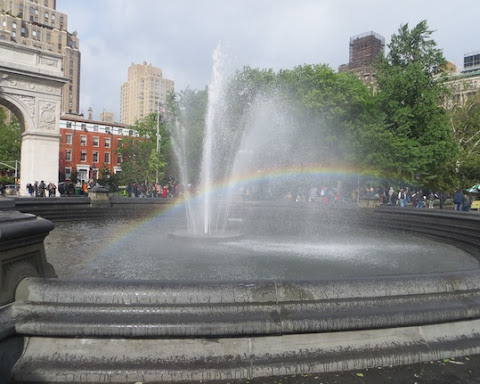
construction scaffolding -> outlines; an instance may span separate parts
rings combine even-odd
[[[384,37],[372,31],[350,37],[349,60],[349,69],[371,66],[375,63],[380,52],[384,52],[385,42]]]

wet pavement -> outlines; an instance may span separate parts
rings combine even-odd
[[[247,384],[476,384],[480,383],[480,355],[463,357],[433,361],[403,366],[385,367],[381,367],[343,372],[295,375],[248,379],[240,380],[216,382],[216,383]]]

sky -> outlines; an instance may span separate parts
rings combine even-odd
[[[302,64],[326,64],[335,70],[349,60],[349,42],[351,37],[372,31],[383,36],[387,45],[403,23],[411,28],[424,19],[433,32],[432,37],[447,59],[462,69],[464,54],[480,50],[480,35],[478,31],[478,16],[480,12],[480,1],[476,0],[362,0],[106,0],[57,0],[57,10],[68,14],[68,32],[76,31],[80,40],[81,65],[80,111],[86,115],[89,107],[93,108],[95,120],[103,110],[115,113],[115,120],[119,121],[121,85],[127,81],[128,67],[133,63],[146,62],[162,69],[164,78],[174,80],[176,92],[187,88],[199,90],[205,88],[212,79],[213,53],[220,42],[227,47],[236,68],[248,67],[266,69],[290,69]]]

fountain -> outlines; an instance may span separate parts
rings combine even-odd
[[[225,193],[220,200],[216,198],[214,186],[232,179],[232,168],[235,159],[236,151],[225,151],[225,148],[233,148],[235,143],[238,139],[238,134],[230,132],[224,124],[224,116],[225,88],[228,80],[226,66],[227,58],[220,43],[213,55],[214,60],[212,81],[209,87],[208,96],[208,105],[206,117],[206,128],[203,143],[201,178],[199,185],[200,192],[197,199],[193,199],[187,188],[185,205],[187,221],[187,229],[171,232],[171,237],[186,239],[208,241],[218,241],[231,240],[242,237],[241,233],[227,230],[227,220],[231,197],[231,189],[224,188]],[[172,141],[179,165],[183,186],[189,185],[188,170],[190,166],[187,162],[185,151],[185,129],[177,123],[172,136]]]
[[[0,323],[5,324],[2,340],[0,373],[18,383],[45,382],[149,382],[202,381],[348,370],[417,362],[480,353],[480,279],[478,216],[393,208],[366,211],[352,207],[327,208],[320,204],[288,202],[251,202],[243,233],[228,231],[228,219],[233,181],[257,169],[264,170],[284,159],[278,156],[289,137],[277,124],[271,132],[266,122],[283,118],[271,100],[259,100],[251,112],[249,128],[240,134],[222,127],[226,78],[222,50],[216,49],[203,154],[201,192],[197,197],[186,198],[187,230],[184,226],[184,214],[175,208],[147,220],[67,223],[58,226],[45,240],[46,252],[61,279],[25,278],[15,288],[15,302],[0,310]],[[178,124],[174,137],[184,186],[189,181],[185,150],[185,130]],[[268,159],[255,157],[267,145],[274,149]],[[12,245],[4,232],[0,238],[6,248]],[[27,260],[33,261],[31,249],[26,247]],[[448,247],[430,237],[452,243]],[[176,241],[167,237],[203,241]],[[224,186],[220,200],[217,186]]]

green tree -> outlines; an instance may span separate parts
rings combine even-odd
[[[7,112],[4,108],[0,108],[0,138],[1,136],[0,145],[0,161],[12,161],[20,159],[21,141],[20,129],[20,125],[18,121],[14,115],[9,123],[7,119]]]
[[[253,105],[259,97],[272,97],[276,92],[276,73],[271,69],[261,69],[245,66],[242,70],[238,70],[230,80],[226,90],[226,96],[228,112],[227,117],[229,125],[237,128],[242,123],[242,119],[247,115]]]
[[[388,55],[381,58],[377,68],[378,101],[381,112],[384,116],[387,132],[381,132],[380,139],[388,144],[385,148],[391,153],[379,153],[382,158],[391,157],[384,167],[384,171],[400,179],[414,181],[420,178],[423,184],[436,188],[445,188],[451,186],[455,171],[455,163],[457,156],[457,150],[445,110],[441,106],[441,100],[445,97],[447,90],[440,78],[446,65],[446,61],[441,50],[436,47],[436,42],[431,38],[432,32],[428,27],[426,21],[422,21],[410,30],[407,24],[401,26],[397,34],[392,36]]]
[[[159,152],[157,152],[157,134],[159,114],[155,113],[147,116],[143,119],[136,122],[136,124],[131,128],[138,132],[138,136],[125,138],[122,142],[122,146],[117,152],[122,155],[123,160],[122,165],[122,178],[124,183],[135,182],[140,183],[145,182],[154,182],[156,178],[158,170],[160,180],[163,181],[164,175],[166,152],[169,147],[169,138],[165,123],[162,119],[160,122],[160,133]]]
[[[200,178],[200,172],[202,160],[203,144],[203,140],[205,129],[205,119],[207,110],[208,96],[208,91],[206,87],[204,90],[192,90],[188,88],[178,94],[178,98],[172,101],[170,108],[173,112],[168,115],[176,118],[169,121],[169,128],[172,133],[172,142],[175,141],[179,157],[178,161],[188,174],[186,182],[197,185]]]
[[[459,147],[459,155],[457,165],[458,173],[465,181],[467,185],[479,183],[480,177],[480,93],[477,92],[467,98],[463,104],[456,105],[449,111],[451,126],[454,138]]]
[[[293,128],[298,132],[293,136],[294,147],[301,149],[304,154],[297,157],[304,162],[319,162],[325,164],[352,163],[358,165],[359,153],[355,141],[358,137],[360,131],[375,121],[376,111],[372,98],[371,91],[356,77],[347,73],[336,73],[326,65],[306,65],[297,67],[292,70],[283,70],[278,73],[277,87],[285,96],[286,105],[294,119]]]

